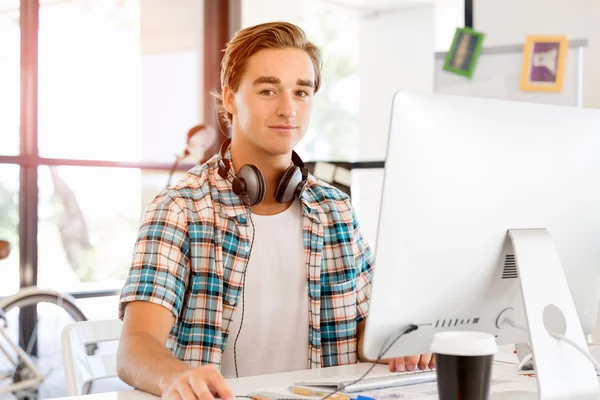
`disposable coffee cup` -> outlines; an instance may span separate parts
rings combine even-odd
[[[498,350],[494,335],[480,332],[456,331],[437,332],[432,340],[431,351],[435,357],[438,392],[440,400],[487,400],[489,396],[492,367],[494,355]]]

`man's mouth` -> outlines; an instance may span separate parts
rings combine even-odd
[[[297,127],[293,125],[273,125],[268,127],[274,129],[289,130],[296,129]]]

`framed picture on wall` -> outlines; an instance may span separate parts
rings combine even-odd
[[[521,91],[534,91],[557,92],[562,91],[566,56],[568,49],[568,42],[566,36],[528,36],[524,48],[521,81]]]
[[[457,28],[450,50],[446,55],[443,69],[450,72],[465,76],[469,78],[472,76],[474,70],[482,47],[482,43],[485,35],[483,33],[477,32],[467,27],[463,28]]]

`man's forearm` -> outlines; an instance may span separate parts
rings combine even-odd
[[[364,356],[363,349],[364,333],[366,322],[366,320],[362,320],[357,326],[357,353],[358,361],[363,362],[374,362],[374,360],[369,360]]]
[[[358,361],[363,362],[369,362],[373,363],[377,362],[383,364],[388,364],[390,359],[378,360],[371,360],[367,358],[364,354],[363,350],[364,334],[366,324],[366,320],[364,320],[358,324],[357,329],[357,353]]]
[[[160,396],[170,381],[183,372],[193,367],[174,357],[156,338],[146,333],[140,332],[128,335],[129,336],[120,340],[117,361],[117,367],[119,378],[129,385],[138,389]]]

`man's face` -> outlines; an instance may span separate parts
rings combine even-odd
[[[226,107],[233,115],[233,129],[244,142],[271,155],[288,155],[305,134],[309,124],[313,100],[315,76],[312,62],[308,54],[301,49],[288,48],[284,49],[264,49],[249,57],[236,94],[225,88],[224,101]]]

